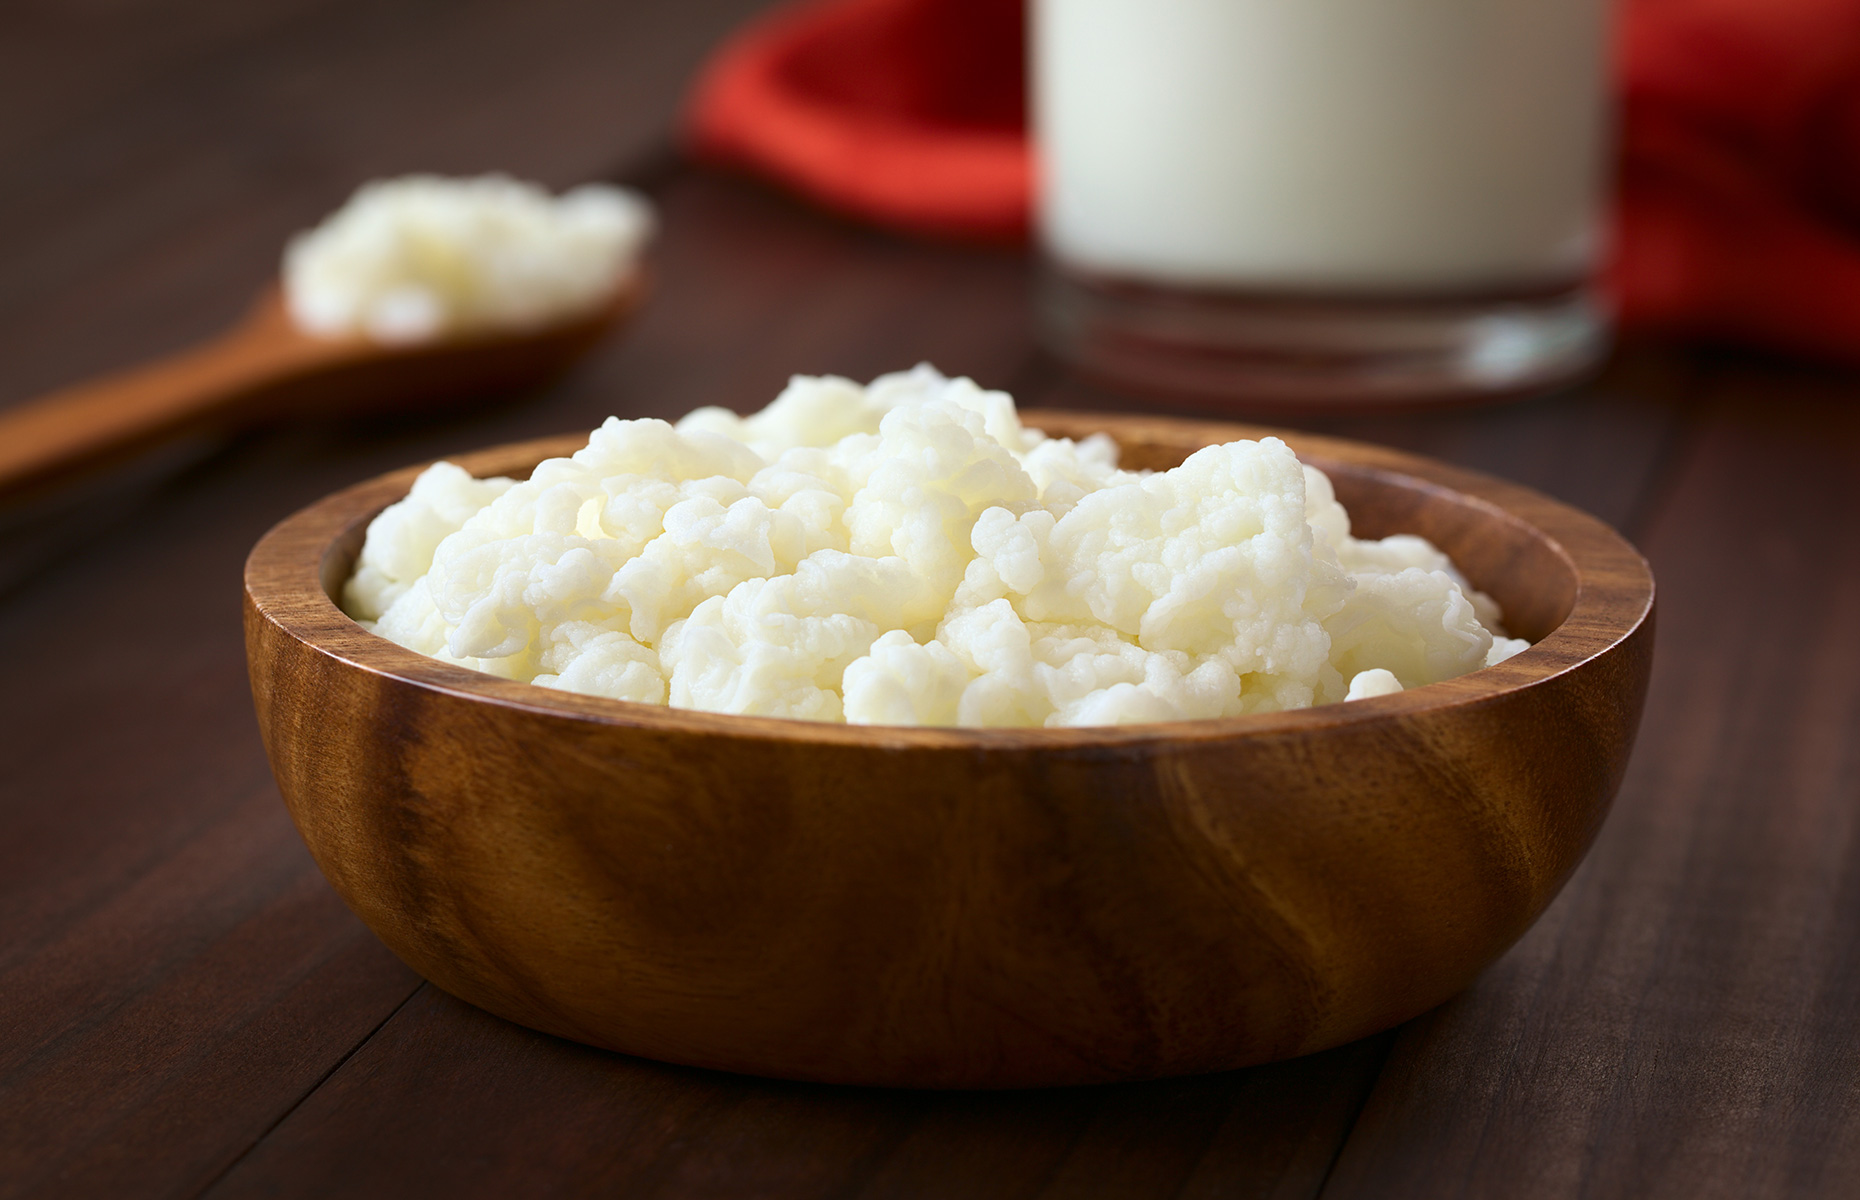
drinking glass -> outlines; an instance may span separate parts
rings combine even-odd
[[[1371,406],[1532,390],[1589,370],[1607,347],[1608,312],[1594,280],[1604,245],[1609,117],[1605,0],[1032,0],[1033,109],[1040,164],[1039,226],[1048,265],[1042,287],[1042,325],[1051,346],[1085,372],[1124,385],[1260,403]]]

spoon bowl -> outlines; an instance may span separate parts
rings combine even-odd
[[[0,411],[0,497],[30,491],[120,459],[187,433],[305,417],[434,410],[476,397],[513,392],[543,384],[564,372],[638,308],[647,291],[647,275],[637,268],[622,278],[602,305],[567,319],[534,328],[493,329],[411,343],[386,343],[359,337],[325,338],[303,332],[291,318],[280,286],[267,287],[239,324],[213,340],[170,357],[94,380]]]

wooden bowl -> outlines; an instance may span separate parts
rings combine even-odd
[[[412,467],[327,497],[268,532],[247,561],[245,629],[257,714],[280,789],[312,853],[338,892],[397,955],[442,988],[518,1023],[629,1054],[739,1072],[844,1083],[945,1087],[1010,1087],[1134,1079],[1230,1068],[1329,1048],[1416,1016],[1462,989],[1537,918],[1588,848],[1624,772],[1650,673],[1654,587],[1645,561],[1604,523],[1524,488],[1383,448],[1284,433],[1299,455],[1329,473],[1361,536],[1414,531],[1440,544],[1535,646],[1501,665],[1398,695],[1281,714],[1117,728],[958,731],[857,727],[679,711],[547,690],[443,664],[362,631],[330,601],[350,571],[369,519],[409,489]],[[1057,435],[1110,431],[1131,466],[1166,467],[1201,445],[1269,432],[1235,425],[1034,412],[1026,420]],[[476,475],[515,474],[583,444],[579,436],[491,449],[459,460]]]

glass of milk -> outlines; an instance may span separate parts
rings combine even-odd
[[[1607,314],[1592,284],[1603,243],[1602,203],[1609,130],[1605,0],[1032,0],[1034,108],[1041,171],[1040,228],[1049,261],[1042,315],[1050,344],[1085,372],[1128,385],[1253,402],[1376,404],[1527,390],[1562,381],[1591,367],[1606,347]]]

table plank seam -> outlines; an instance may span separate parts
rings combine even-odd
[[[1667,504],[1671,502],[1677,483],[1687,466],[1699,452],[1706,435],[1707,423],[1699,414],[1707,390],[1697,369],[1688,372],[1676,410],[1671,416],[1664,439],[1622,524],[1620,531],[1638,546],[1643,543]]]
[[[1357,1096],[1346,1121],[1342,1123],[1341,1135],[1337,1139],[1316,1186],[1310,1194],[1311,1200],[1322,1200],[1338,1165],[1360,1119],[1381,1079],[1383,1071],[1392,1055],[1399,1034],[1392,1036],[1385,1033],[1381,1050],[1371,1068],[1364,1073]]]
[[[423,979],[417,979],[405,996],[293,1101],[287,1106],[236,1155],[205,1181],[192,1195],[197,1199],[207,1195],[242,1163],[339,1071],[377,1036],[423,989],[432,986]]]

